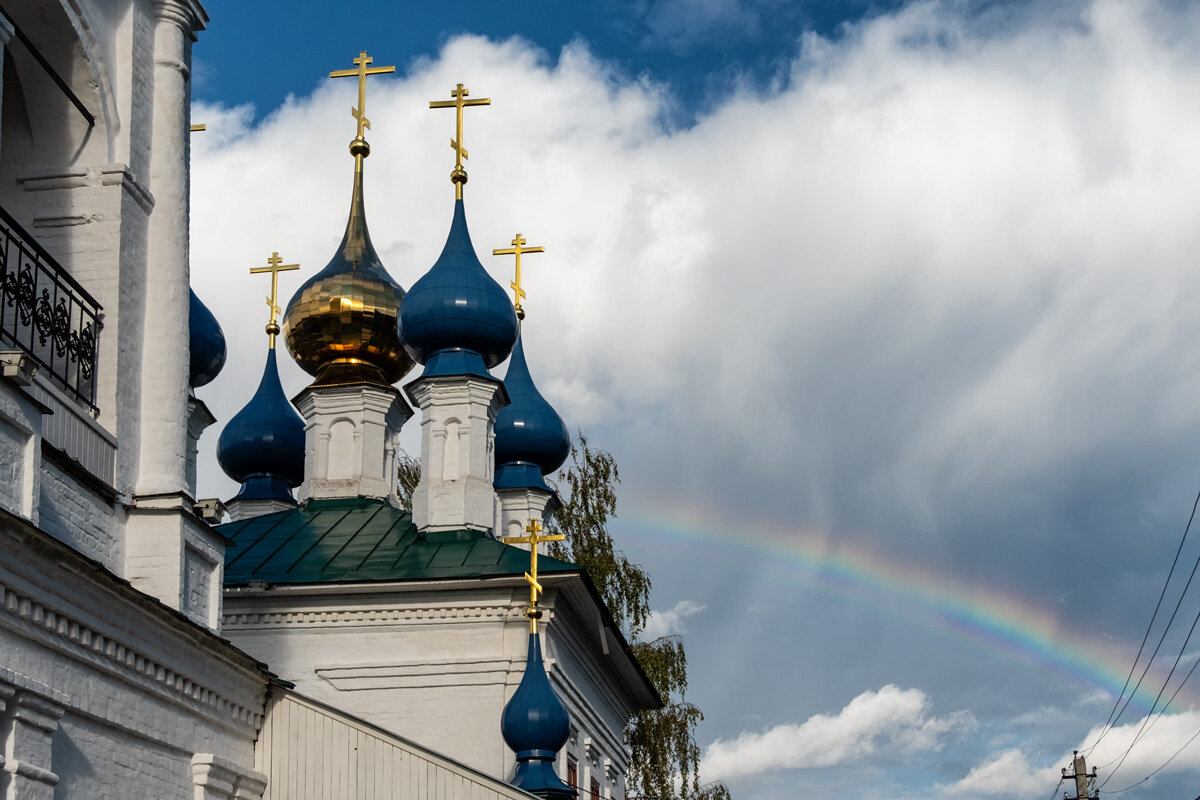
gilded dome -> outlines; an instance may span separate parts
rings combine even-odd
[[[313,385],[333,385],[364,382],[387,385],[396,383],[413,368],[413,361],[402,346],[397,331],[397,323],[405,292],[391,277],[381,262],[371,242],[365,218],[362,185],[362,157],[357,157],[351,210],[345,235],[335,255],[324,269],[304,283],[288,303],[283,320],[283,333],[288,350],[299,365],[314,378]]]

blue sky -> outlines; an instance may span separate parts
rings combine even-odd
[[[325,71],[340,67],[346,54],[386,43],[393,62],[402,70],[416,59],[433,57],[452,36],[468,33],[500,39],[519,36],[552,53],[576,39],[623,74],[671,84],[676,118],[684,122],[712,107],[736,85],[744,83],[764,89],[786,72],[804,31],[835,37],[843,24],[902,5],[891,0],[817,0],[813,2],[714,0],[692,2],[685,0],[622,2],[611,0],[568,4],[547,0],[520,2],[452,2],[417,4],[372,0],[355,3],[351,13],[328,13],[320,3],[288,3],[268,0],[252,3],[210,2],[212,23],[195,57],[197,79],[193,99],[228,104],[252,103],[261,113],[279,105],[288,94],[306,94]]]
[[[201,395],[221,421],[238,411],[263,367],[259,296],[246,271],[274,250],[311,271],[324,265],[341,237],[349,194],[352,82],[326,79],[364,48],[398,75],[372,80],[366,198],[373,241],[395,279],[409,287],[437,257],[450,219],[448,117],[426,109],[459,81],[494,103],[468,120],[468,213],[475,247],[502,283],[512,266],[485,254],[520,231],[548,251],[526,268],[526,349],[534,379],[570,425],[616,456],[623,479],[616,539],[653,576],[657,631],[684,632],[691,664],[690,698],[707,713],[698,735],[708,776],[725,778],[740,800],[780,797],[1045,798],[1071,754],[1104,722],[1141,641],[1200,482],[1200,60],[1200,11],[1194,4],[1079,0],[1054,4],[937,2],[899,4],[651,0],[630,4],[358,4],[354,18],[300,5],[211,3],[212,23],[196,45],[194,120],[209,127],[193,138],[192,285],[219,317],[230,343],[229,366]],[[1183,642],[1200,605],[1192,589],[1137,699],[1094,755],[1103,779],[1132,738],[1177,653],[1183,674],[1200,658],[1200,642]],[[1156,769],[1200,728],[1200,687],[1188,684],[1103,791],[1126,787]],[[1124,798],[1193,797],[1200,767],[1200,743]],[[201,495],[233,495],[211,456],[220,424],[202,439]],[[281,358],[285,390],[299,391],[307,377]],[[1180,555],[1184,578],[1200,553],[1197,538]],[[401,440],[415,450],[416,425]]]

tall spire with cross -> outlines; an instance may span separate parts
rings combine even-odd
[[[351,204],[345,234],[334,256],[324,269],[304,283],[291,299],[283,315],[282,327],[287,347],[299,365],[316,378],[314,385],[345,385],[362,381],[388,387],[398,381],[413,365],[401,345],[395,324],[405,293],[387,271],[370,241],[365,212],[363,165],[370,150],[364,132],[372,126],[366,112],[366,88],[368,76],[395,72],[395,66],[371,66],[373,60],[364,50],[354,59],[355,69],[330,71],[330,78],[355,77],[358,82],[358,104],[350,111],[356,122],[356,135],[349,145],[355,164]]]
[[[267,260],[267,266],[249,268],[250,275],[271,273],[271,294],[265,298],[269,309],[269,320],[266,326],[269,342],[267,358],[260,384],[252,398],[227,424],[218,441],[217,456],[222,469],[241,485],[240,493],[225,504],[234,520],[294,507],[296,503],[291,490],[300,485],[304,477],[305,447],[305,425],[283,392],[278,372],[275,338],[280,331],[278,323],[278,273],[300,269],[298,264],[285,265],[276,250]]]
[[[521,304],[521,300],[526,297],[526,293],[523,289],[521,283],[521,256],[525,253],[544,253],[544,246],[526,247],[526,241],[519,231],[511,242],[512,248],[493,249],[493,255],[515,255],[515,280],[509,283],[514,292],[514,308],[519,320],[523,320],[526,315]]]
[[[455,89],[450,92],[452,100],[430,101],[429,105],[430,109],[445,108],[456,108],[456,136],[450,140],[450,145],[456,155],[456,162],[455,167],[451,174],[451,180],[456,188],[456,199],[462,199],[462,188],[469,178],[461,162],[469,157],[468,152],[463,144],[463,111],[465,107],[474,106],[490,105],[490,98],[476,98],[468,100],[469,90],[460,82]]]

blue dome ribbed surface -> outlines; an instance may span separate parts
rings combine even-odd
[[[426,365],[424,376],[462,374],[487,374],[486,370],[502,362],[509,354],[517,338],[517,320],[512,304],[504,290],[485,271],[474,250],[466,223],[463,201],[456,201],[451,229],[443,251],[431,269],[411,287],[401,308],[399,330],[406,351],[417,361]]]
[[[240,498],[249,492],[257,497],[278,497],[281,490],[284,495],[281,499],[292,499],[286,488],[298,486],[304,480],[305,424],[284,394],[279,378],[275,350],[270,349],[262,378],[253,398],[227,424],[218,441],[217,456],[222,469],[233,479],[244,484]]]
[[[511,403],[499,411],[495,424],[495,458],[496,470],[494,484],[496,488],[537,488],[549,490],[542,477],[558,469],[565,461],[570,451],[570,437],[562,419],[536,388],[528,369],[522,339],[518,337],[504,382]]]
[[[189,374],[189,385],[194,388],[208,384],[217,377],[225,363],[227,352],[224,334],[216,318],[192,290],[190,294],[189,329],[189,347],[190,351]]]
[[[535,795],[548,798],[575,797],[575,791],[562,782],[553,769],[557,752],[565,745],[569,735],[569,716],[550,684],[545,671],[538,634],[530,633],[528,651],[524,675],[516,691],[503,710],[501,727],[504,740],[515,753],[518,764],[512,784]]]

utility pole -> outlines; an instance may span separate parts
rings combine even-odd
[[[1079,755],[1078,751],[1074,751],[1074,759],[1072,767],[1062,769],[1063,780],[1074,780],[1076,791],[1075,797],[1068,797],[1064,792],[1064,800],[1099,800],[1098,790],[1089,790],[1089,781],[1094,787],[1094,781],[1097,776],[1095,769],[1088,773],[1085,757]]]

